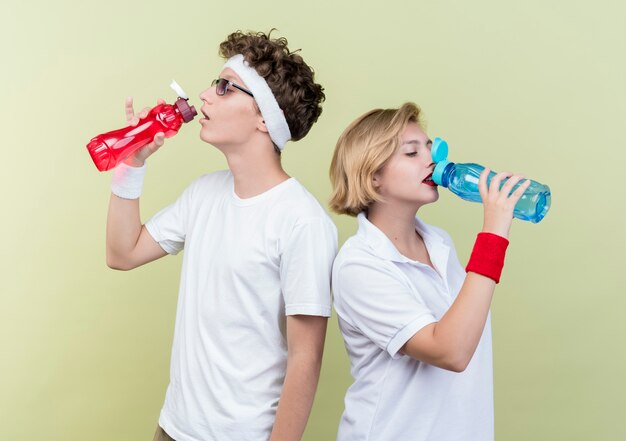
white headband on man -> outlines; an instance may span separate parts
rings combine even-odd
[[[255,69],[249,66],[242,54],[236,54],[225,62],[224,68],[230,68],[241,78],[245,85],[252,93],[262,115],[270,137],[279,149],[282,150],[287,142],[291,139],[291,134],[283,112],[280,108],[272,92],[264,78],[259,75]]]

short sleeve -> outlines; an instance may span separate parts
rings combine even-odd
[[[178,198],[175,202],[161,210],[145,223],[145,227],[156,242],[169,254],[175,255],[184,248],[191,202],[192,186],[190,185]]]
[[[403,280],[404,276],[392,263],[381,261],[370,261],[362,260],[345,262],[337,268],[333,285],[335,296],[335,306],[339,315],[353,326],[357,328],[369,339],[393,357],[400,357],[398,351],[411,337],[425,326],[437,321],[434,315],[407,280]]]
[[[280,275],[282,292],[284,297],[286,315],[313,315],[329,317],[331,310],[330,280],[333,261],[337,251],[337,231],[330,219],[321,217],[298,221],[286,240],[282,250],[280,264]]]

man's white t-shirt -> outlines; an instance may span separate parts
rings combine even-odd
[[[334,262],[332,280],[335,307],[351,364],[351,373],[354,379],[345,397],[345,409],[340,422],[338,441],[422,441],[431,440],[493,441],[493,397],[491,329],[489,316],[479,344],[469,365],[462,373],[451,372],[416,360],[399,352],[402,346],[423,327],[440,320],[455,299],[467,275],[459,262],[451,239],[443,230],[427,225],[416,218],[416,229],[423,239],[435,269],[401,255],[385,234],[375,226],[361,213],[358,217],[359,228],[357,234],[346,241]]]
[[[184,248],[169,384],[159,421],[162,428],[177,441],[209,441],[213,440],[266,441],[271,431],[284,379],[287,358],[286,315],[330,315],[330,273],[337,248],[337,229],[316,199],[295,179],[291,178],[255,197],[242,199],[235,194],[232,175],[228,170],[203,176],[192,183],[174,203],[162,210],[146,223],[147,230],[166,252],[175,254]]]

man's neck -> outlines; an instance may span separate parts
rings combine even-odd
[[[234,190],[237,196],[243,199],[256,196],[265,192],[288,179],[289,175],[283,170],[280,157],[274,150],[272,145],[260,145],[243,146],[224,152],[230,170],[234,178]]]

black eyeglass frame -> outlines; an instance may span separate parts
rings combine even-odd
[[[211,86],[216,86],[216,92],[218,96],[224,96],[228,90],[231,86],[245,93],[254,98],[254,96],[251,92],[244,88],[229,80],[223,78],[219,78],[212,81]],[[226,86],[223,88],[223,92],[220,94],[219,82],[226,82]]]

